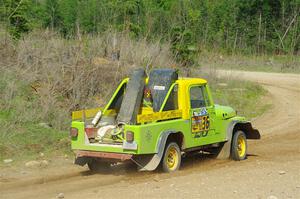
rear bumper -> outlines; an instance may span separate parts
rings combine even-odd
[[[125,161],[125,160],[129,160],[131,159],[133,155],[132,154],[114,153],[105,152],[89,151],[81,150],[77,150],[75,151],[76,157],[77,158],[85,157],[94,158],[111,159]]]

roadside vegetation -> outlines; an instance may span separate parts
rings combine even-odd
[[[286,55],[290,56],[299,55],[300,45],[300,22],[299,18],[300,4],[299,0],[254,0],[250,1],[234,0],[220,0],[216,1],[202,0],[177,1],[173,0],[159,0],[155,1],[149,0],[87,0],[83,1],[73,0],[0,0],[0,21],[14,40],[22,39],[24,35],[38,29],[47,29],[58,33],[66,39],[82,39],[86,34],[93,35],[103,34],[109,30],[120,32],[125,32],[133,39],[143,39],[151,41],[169,42],[173,58],[178,63],[184,66],[197,65],[198,54],[213,53],[228,55],[250,55],[251,59],[257,56],[275,57],[275,55]],[[270,62],[274,61],[278,58],[272,58]],[[246,67],[243,63],[240,67]]]
[[[266,72],[270,72],[291,73],[300,73],[300,56],[290,55],[267,55],[269,54],[261,55],[250,55],[240,54],[228,55],[220,53],[203,53],[199,55],[198,61],[199,65],[203,68],[211,68],[233,70],[259,71]]]
[[[300,42],[299,0],[254,1],[226,0],[214,1],[204,0],[178,1],[164,0],[160,1],[112,0],[88,0],[84,1],[64,0],[43,0],[39,1],[27,0],[0,0],[0,126],[0,160],[11,158],[15,160],[34,158],[43,153],[51,155],[68,153],[69,149],[68,133],[71,111],[92,107],[103,106],[120,80],[129,74],[134,68],[143,67],[149,71],[152,67],[166,67],[177,68],[182,76],[198,76],[207,78],[210,82],[217,103],[233,106],[240,114],[253,118],[263,113],[270,106],[259,103],[266,91],[257,84],[236,80],[216,78],[215,68],[255,70],[282,72],[300,72],[299,54]],[[212,69],[210,73],[205,73],[202,69]]]
[[[217,79],[217,82],[211,84],[213,95],[214,95],[215,103],[223,105],[227,105],[233,107],[238,113],[240,115],[247,117],[248,119],[252,119],[258,117],[271,108],[272,105],[262,100],[267,94],[265,89],[261,85],[247,81],[226,79]]]

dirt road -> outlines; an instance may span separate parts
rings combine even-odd
[[[137,172],[132,168],[123,168],[117,167],[104,174],[92,174],[85,168],[79,168],[69,165],[65,165],[55,170],[44,170],[48,173],[39,172],[40,177],[32,179],[13,179],[7,182],[0,180],[0,198],[55,198],[59,193],[63,193],[65,198],[166,198],[274,198],[300,198],[300,75],[253,72],[235,72],[219,71],[219,74],[234,78],[238,77],[261,83],[269,92],[267,99],[272,101],[274,107],[261,117],[255,119],[254,124],[261,132],[263,138],[259,141],[249,141],[249,155],[247,160],[239,162],[227,160],[214,160],[200,155],[184,158],[182,169],[174,174],[166,174],[158,172]]]

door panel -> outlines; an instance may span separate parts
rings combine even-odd
[[[191,126],[191,130],[192,136],[198,144],[204,144],[209,143],[211,139],[214,134],[214,123],[213,119],[215,113],[214,108],[215,107],[210,104],[207,93],[206,88],[204,85],[199,85],[195,86],[190,87],[190,108]]]

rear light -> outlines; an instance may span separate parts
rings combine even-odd
[[[70,130],[70,137],[72,138],[76,138],[78,135],[78,129],[77,128],[71,127]]]
[[[133,142],[134,138],[134,133],[131,131],[127,131],[126,134],[126,141],[129,142]]]

